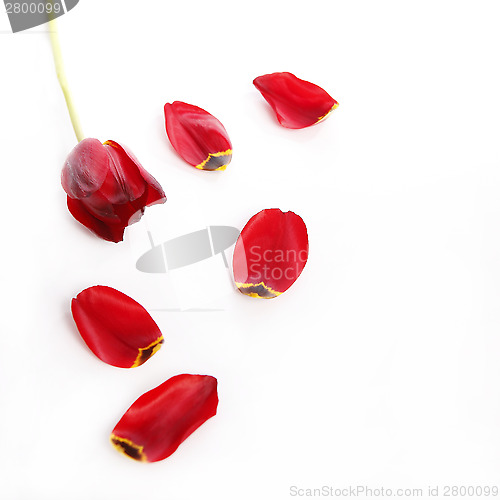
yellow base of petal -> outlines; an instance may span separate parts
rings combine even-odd
[[[164,340],[162,335],[149,345],[143,348],[139,348],[139,352],[136,359],[131,368],[136,367],[141,365],[145,362],[159,350]]]
[[[276,297],[282,294],[282,292],[279,292],[264,284],[264,282],[256,283],[241,283],[235,282],[236,285],[241,293],[251,297],[265,299],[271,299]],[[255,290],[260,288],[264,289],[268,293],[265,295],[261,295]]]
[[[316,123],[318,123],[323,120],[331,113],[336,109],[338,108],[339,104],[337,103],[335,104],[334,104],[332,108],[326,113],[320,117],[318,119]]]
[[[225,156],[231,156],[232,154],[232,150],[230,149],[222,152],[212,153],[211,152],[208,156],[203,162],[195,166],[195,168],[203,170],[209,170],[204,168],[207,163],[213,158],[215,158]],[[219,167],[215,169],[210,170],[211,171],[224,171],[229,163],[222,165]]]
[[[134,443],[130,440],[116,436],[111,433],[110,440],[114,448],[123,454],[134,460],[144,462],[148,462],[147,458],[143,450],[143,446],[140,446]]]

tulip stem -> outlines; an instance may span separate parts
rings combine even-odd
[[[78,142],[82,141],[85,137],[82,130],[76,109],[75,109],[72,98],[66,78],[62,56],[58,33],[57,24],[55,19],[51,19],[49,22],[49,31],[54,61],[58,80],[62,89],[75,134]]]

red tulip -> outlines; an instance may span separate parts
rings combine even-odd
[[[151,462],[162,460],[174,453],[180,444],[202,424],[216,414],[218,402],[217,389],[217,380],[211,376],[182,374],[171,378],[159,386],[146,393],[134,402],[114,428],[110,438],[113,445],[117,450],[138,461]]]
[[[164,108],[167,135],[174,149],[186,162],[202,170],[225,170],[232,157],[232,146],[227,133],[222,123],[209,113],[199,107],[182,102],[176,101],[171,104],[167,103]]]
[[[161,346],[164,340],[162,334],[157,325],[146,310],[138,303],[128,296],[110,287],[104,286],[93,286],[82,291],[72,301],[71,308],[74,320],[83,339],[92,352],[101,360],[111,365],[123,368],[129,368],[139,366],[149,359]]]
[[[114,141],[108,141],[102,144],[96,139],[88,138],[78,143],[67,158],[62,173],[62,185],[67,194],[67,204],[70,212],[77,220],[100,237],[106,240],[116,242],[123,241],[124,228],[140,219],[146,206],[166,202],[166,197],[159,183],[145,170],[131,153]]]
[[[281,72],[260,76],[254,79],[253,83],[276,113],[279,123],[286,128],[297,129],[308,127],[324,119],[332,111],[338,107],[338,102],[319,86],[298,78],[290,72]]]
[[[290,211],[285,213],[278,209],[266,209],[253,216],[244,227],[236,243],[233,258],[233,271],[236,284],[240,292],[253,297],[266,298],[273,298],[285,292],[295,281],[301,273],[307,261],[308,253],[308,237],[306,227],[301,217]]]

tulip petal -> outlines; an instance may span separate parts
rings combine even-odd
[[[118,143],[108,140],[103,144],[110,159],[111,171],[115,180],[114,186],[114,190],[104,193],[112,203],[122,204],[140,198],[146,189],[146,184],[137,166],[126,153],[122,147]]]
[[[206,375],[198,375],[182,374],[171,378],[159,386],[147,392],[135,401],[122,417],[113,430],[110,438],[113,445],[117,450],[138,461],[151,462],[162,460],[174,453],[180,444],[202,424],[216,414],[218,402],[217,387],[217,381],[214,377]]]
[[[117,243],[123,240],[123,237],[125,226],[120,223],[114,224],[100,220],[91,213],[93,209],[89,210],[83,201],[67,196],[67,205],[70,212],[76,220],[96,234],[96,235],[105,240]]]
[[[109,171],[109,158],[103,145],[97,139],[87,138],[77,144],[67,157],[62,171],[61,180],[64,189],[69,196],[73,198],[78,199],[88,196],[98,190],[102,185]]]
[[[301,217],[290,211],[285,213],[278,209],[266,209],[253,216],[244,227],[236,243],[233,258],[233,271],[236,284],[240,292],[253,297],[266,298],[273,298],[285,292],[295,281],[301,273],[307,261],[308,253],[308,240],[307,229]]]
[[[112,140],[108,140],[104,144],[116,149],[120,151],[120,155],[124,162],[128,160],[132,162],[138,170],[146,185],[147,194],[141,198],[142,202],[146,206],[150,206],[163,203],[166,201],[165,193],[156,179],[145,170],[132,152],[125,147]]]
[[[167,135],[174,149],[186,162],[202,170],[224,170],[230,162],[232,157],[232,146],[227,133],[222,123],[209,113],[201,108],[180,101],[176,101],[171,104],[167,103],[164,108]]]
[[[254,79],[253,83],[276,113],[279,123],[286,128],[297,129],[308,127],[323,120],[338,106],[338,102],[334,99],[322,88],[310,82],[300,79],[288,72],[279,72],[260,76]]]
[[[121,292],[106,286],[94,286],[84,290],[72,300],[71,308],[74,320],[83,339],[92,352],[101,360],[111,365],[124,368],[129,368],[139,366],[149,359],[160,347],[163,342],[163,337],[157,325],[146,310],[137,302]]]
[[[75,147],[66,160],[62,174],[62,185],[68,195],[68,208],[75,218],[101,238],[115,242],[122,241],[125,227],[139,220],[146,206],[166,202],[166,197],[160,185],[140,164],[130,152],[114,141],[108,141],[102,144],[97,139],[84,139]]]

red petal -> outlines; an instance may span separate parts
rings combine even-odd
[[[218,402],[217,389],[217,381],[213,376],[182,374],[171,378],[159,386],[146,393],[136,400],[123,416],[113,430],[111,436],[111,441],[115,448],[121,452],[138,461],[153,462],[165,459],[172,454],[185,439],[207,420],[216,414]]]
[[[297,129],[308,127],[322,120],[338,106],[338,102],[319,86],[301,79],[288,72],[280,72],[256,77],[253,83],[274,110],[281,125],[288,128]]]
[[[111,161],[110,162],[114,179],[114,183],[107,187],[112,187],[108,191],[103,193],[113,204],[123,204],[140,198],[146,189],[146,184],[137,166],[118,143],[111,141],[105,141],[104,146]]]
[[[201,170],[224,170],[230,162],[232,157],[232,146],[227,133],[222,123],[209,113],[199,107],[182,102],[177,101],[171,104],[167,103],[164,108],[167,134],[173,147],[186,162]]]
[[[66,161],[62,175],[62,184],[68,195],[68,207],[75,218],[99,236],[109,241],[117,242],[122,240],[125,227],[140,219],[146,206],[165,202],[166,198],[161,186],[140,164],[131,153],[114,141],[108,141],[103,145],[95,139],[84,139],[73,150]]]
[[[252,297],[273,298],[286,291],[295,281],[302,271],[307,261],[308,253],[308,239],[307,230],[302,218],[290,211],[285,213],[278,209],[266,209],[253,216],[244,227],[236,243],[233,258],[233,271],[236,284],[241,292]]]
[[[72,302],[71,307],[74,320],[83,339],[95,355],[103,361],[114,366],[125,368],[129,368],[141,365],[157,351],[163,342],[163,337],[158,327],[147,311],[137,302],[121,292],[106,286],[94,286],[82,291]]]
[[[102,185],[109,171],[109,159],[105,147],[96,139],[90,138],[86,138],[76,145],[66,159],[62,172],[61,180],[63,188],[70,197],[78,199],[88,196],[98,190]]]
[[[147,192],[143,199],[144,206],[150,206],[156,204],[160,204],[166,202],[166,196],[161,186],[152,175],[151,175],[145,170],[132,152],[125,147],[109,139],[105,144],[119,150],[124,162],[130,160],[138,170],[142,178],[146,184],[146,188]],[[128,156],[128,160],[124,158]]]
[[[126,225],[122,224],[120,220],[117,224],[112,224],[108,222],[103,222],[90,213],[88,208],[83,201],[73,199],[68,196],[67,199],[67,205],[70,212],[76,220],[96,234],[96,235],[105,240],[117,243],[123,240],[123,236]]]

